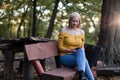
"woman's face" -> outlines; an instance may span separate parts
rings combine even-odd
[[[71,27],[73,28],[77,28],[78,27],[80,23],[79,18],[75,17],[73,17],[71,21]]]

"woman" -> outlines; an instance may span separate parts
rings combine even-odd
[[[80,22],[80,17],[79,13],[75,12],[73,12],[69,17],[69,21],[68,21],[69,23],[67,27],[63,28],[62,29],[59,35],[58,45],[60,52],[60,60],[62,65],[66,67],[75,67],[77,66],[78,68],[80,80],[94,80],[94,77],[93,76],[87,60],[85,55],[84,46],[84,32],[81,28],[80,30],[80,26],[81,20]]]

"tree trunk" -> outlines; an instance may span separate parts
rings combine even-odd
[[[25,16],[26,17],[29,6],[28,6],[25,12],[25,13],[22,14],[21,20],[17,30],[17,38],[20,38],[21,27],[24,21]]]
[[[103,53],[101,59],[108,65],[120,65],[120,58],[119,60],[120,54],[120,0],[103,0],[102,10],[101,15],[101,19],[100,32],[98,44],[99,45],[103,47]]]
[[[51,38],[54,26],[54,22],[57,12],[57,10],[58,4],[60,0],[56,0],[55,3],[54,9],[53,10],[52,17],[51,17],[48,29],[46,36],[46,38]]]
[[[34,0],[33,3],[33,23],[32,32],[32,36],[35,37],[36,35],[36,6],[37,0]]]

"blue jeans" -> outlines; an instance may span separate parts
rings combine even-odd
[[[86,58],[84,49],[83,48],[78,50],[77,49],[76,53],[67,54],[60,57],[60,61],[63,66],[68,67],[76,67],[77,66],[78,67],[78,71],[83,70],[87,76],[89,80],[94,80],[93,74],[92,73],[90,67]]]

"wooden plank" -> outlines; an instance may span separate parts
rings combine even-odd
[[[98,68],[97,73],[98,76],[103,75],[116,75],[120,76],[120,67],[107,67],[103,68]]]
[[[13,60],[15,61],[19,61],[24,60],[24,57],[17,57]],[[0,62],[4,62],[5,60],[5,58],[4,57],[0,57]]]
[[[0,44],[0,50],[2,50],[10,47],[8,46],[11,44]]]
[[[73,80],[77,75],[77,70],[72,68],[68,68],[62,67],[63,68],[59,68],[49,71],[46,72],[41,75],[41,80]]]
[[[59,54],[56,46],[57,46],[57,42],[53,41],[48,41],[50,42],[40,42],[35,44],[25,45],[26,53],[28,57],[29,60],[32,61],[30,60],[43,59],[49,57],[55,56]]]

